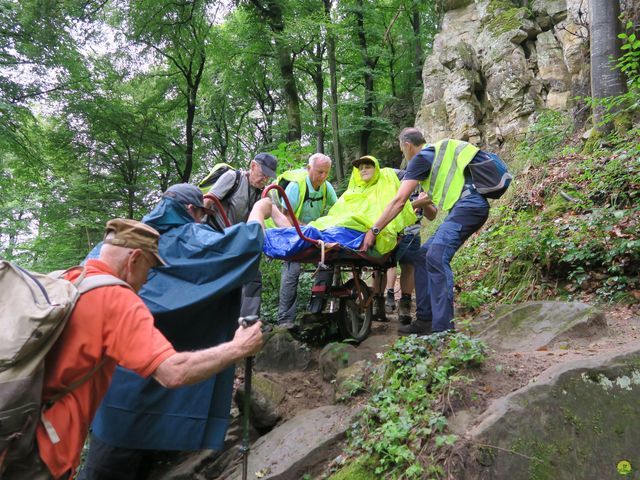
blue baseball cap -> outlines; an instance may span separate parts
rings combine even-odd
[[[262,173],[266,176],[272,178],[276,178],[277,162],[276,157],[268,153],[260,153],[255,156],[253,160],[257,162],[260,165]]]
[[[204,208],[203,195],[200,189],[194,185],[186,183],[181,183],[170,186],[164,193],[162,197],[168,198],[172,198],[184,205],[188,205],[190,204],[196,207]]]

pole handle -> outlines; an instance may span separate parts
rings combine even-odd
[[[246,328],[256,323],[260,319],[259,316],[255,315],[249,315],[251,316],[239,317],[238,322],[238,323],[241,327]]]

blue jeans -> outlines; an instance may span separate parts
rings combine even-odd
[[[489,213],[489,204],[483,196],[475,192],[457,201],[444,221],[420,249],[421,259],[415,264],[415,278],[417,313],[418,320],[432,321],[432,332],[446,331],[453,328],[452,320],[454,316],[454,285],[453,274],[450,263],[455,253],[472,234],[480,229],[486,221]]]

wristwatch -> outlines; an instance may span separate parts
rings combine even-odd
[[[379,235],[381,230],[377,227],[375,225],[371,227],[371,230],[375,237]]]

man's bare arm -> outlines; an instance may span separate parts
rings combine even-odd
[[[419,182],[416,180],[403,180],[396,195],[387,206],[379,218],[372,224],[381,230],[385,227],[401,212],[410,196],[417,186]],[[361,251],[365,251],[371,248],[375,243],[375,236],[370,229],[366,234],[360,249]]]
[[[179,352],[162,362],[154,372],[153,377],[163,386],[167,388],[174,388],[199,382],[204,380],[220,372],[244,357],[255,355],[261,348],[263,341],[261,328],[262,324],[259,322],[247,328],[239,327],[232,340],[211,348],[190,352]]]

